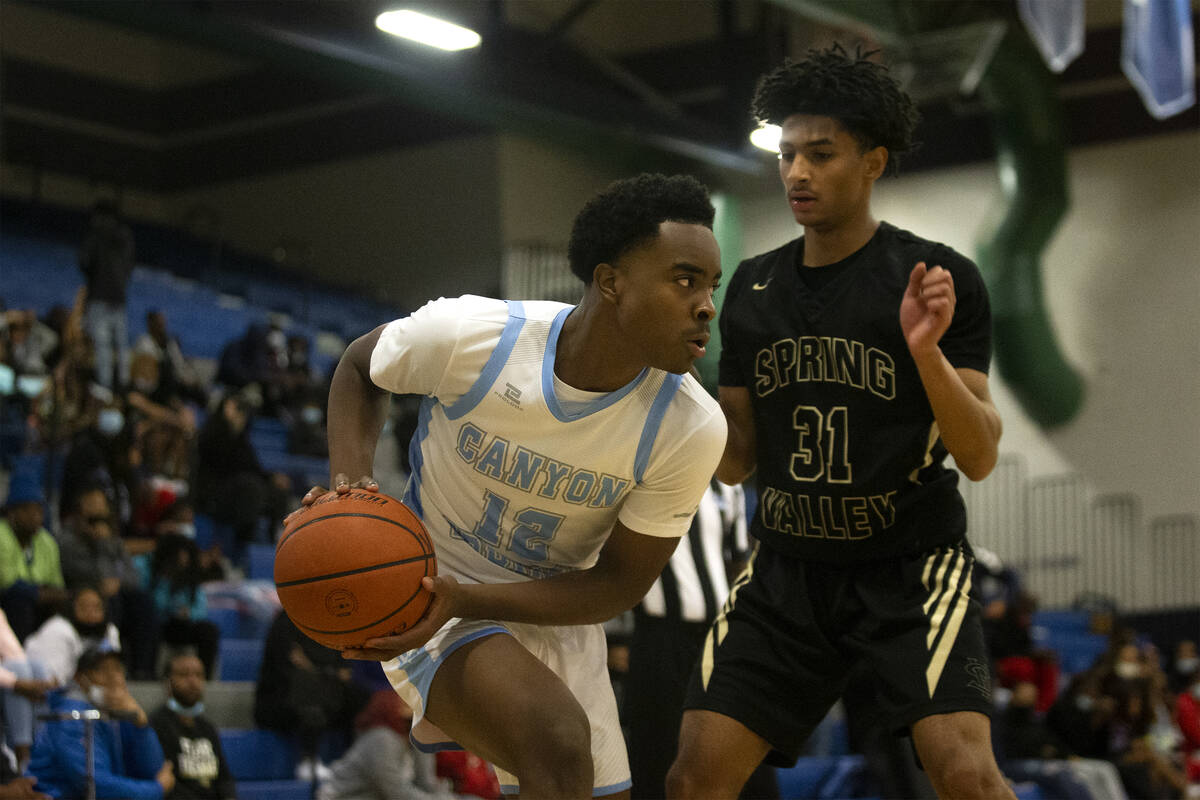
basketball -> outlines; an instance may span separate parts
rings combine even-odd
[[[282,607],[300,631],[321,644],[336,649],[361,646],[367,639],[403,632],[420,620],[432,602],[432,594],[421,586],[421,578],[438,574],[431,539],[419,518],[401,502],[383,493],[352,491],[342,496],[329,492],[289,519],[275,550],[274,579]]]

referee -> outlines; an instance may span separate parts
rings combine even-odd
[[[707,631],[728,596],[730,577],[742,568],[749,556],[745,494],[740,486],[731,487],[714,480],[700,502],[687,535],[682,539],[664,570],[635,610],[624,698],[628,731],[633,800],[650,800],[664,797],[666,774],[676,754],[684,695],[688,680],[700,654]],[[767,798],[779,797],[773,770],[761,767],[746,785],[742,797]]]

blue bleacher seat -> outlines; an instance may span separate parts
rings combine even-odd
[[[219,645],[219,653],[218,660],[220,680],[231,681],[257,681],[263,654],[264,642],[260,639],[229,639],[221,638]]]
[[[1041,645],[1050,649],[1057,653],[1062,671],[1067,674],[1073,674],[1089,669],[1108,647],[1108,639],[1105,635],[1082,632],[1052,632]]]
[[[251,543],[247,545],[247,570],[246,577],[253,579],[273,580],[274,557],[275,549],[273,544]]]
[[[207,550],[218,544],[225,556],[232,556],[235,552],[236,541],[233,529],[230,525],[218,522],[208,515],[197,512],[194,515],[194,523],[196,531],[195,543],[202,550]]]
[[[1032,625],[1044,627],[1048,630],[1068,632],[1084,633],[1090,631],[1090,615],[1087,611],[1067,610],[1040,610],[1033,613]]]
[[[239,781],[289,780],[294,778],[298,757],[297,743],[273,731],[261,729],[247,729],[225,728],[220,730],[221,744],[233,776]]]
[[[837,757],[822,756],[818,757],[800,757],[793,767],[776,769],[776,774],[780,797],[787,798],[806,798],[815,797],[819,789],[829,774],[831,774],[837,761]]]
[[[312,785],[309,781],[292,780],[236,781],[236,789],[239,800],[310,800],[312,796]]]
[[[236,639],[242,635],[241,613],[235,608],[220,606],[209,606],[207,610],[207,619],[218,627],[221,639]]]

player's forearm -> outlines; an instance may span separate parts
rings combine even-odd
[[[340,360],[331,382],[328,415],[328,439],[331,477],[343,472],[352,480],[372,474],[374,463],[375,448],[387,414],[389,394],[372,383],[369,374],[370,353],[375,341],[364,337],[351,344]]]
[[[463,617],[501,620],[542,625],[578,625],[604,622],[631,608],[644,596],[650,585],[639,587],[627,582],[615,582],[611,578],[596,574],[593,568],[540,580],[502,584],[475,584],[462,586],[458,610]]]
[[[998,457],[998,445],[1002,430],[1001,420],[994,406],[973,393],[939,348],[930,353],[915,359],[921,379],[934,414],[942,441],[955,460],[955,464],[964,475],[974,481],[982,480],[992,471]]]

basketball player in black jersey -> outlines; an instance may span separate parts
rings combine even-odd
[[[780,175],[802,237],[741,264],[730,284],[720,319],[719,397],[730,431],[717,476],[726,483],[740,483],[756,470],[760,499],[751,529],[760,544],[711,630],[689,690],[677,757],[668,779],[668,797],[733,798],[759,761],[791,765],[813,729],[843,692],[851,668],[866,662],[874,673],[874,707],[897,733],[908,732],[932,784],[942,798],[1013,797],[993,758],[990,739],[991,682],[977,606],[969,597],[973,558],[965,537],[966,517],[954,470],[942,465],[947,453],[970,480],[985,478],[995,464],[1002,425],[988,390],[991,318],[986,290],[975,264],[951,249],[874,219],[869,206],[873,184],[911,147],[917,111],[883,66],[835,47],[781,67],[760,79],[752,107],[758,119],[781,126]]]

